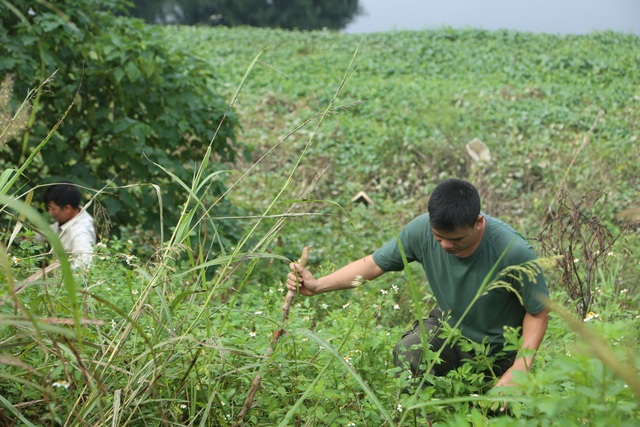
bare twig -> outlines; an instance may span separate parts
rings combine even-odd
[[[288,290],[282,309],[283,316],[281,324],[281,328],[276,329],[272,335],[271,344],[266,354],[267,363],[276,346],[279,339],[284,333],[284,324],[288,318],[291,305],[296,295],[296,291]],[[237,426],[241,425],[243,418],[252,406],[255,396],[262,380],[260,373],[258,373],[252,382],[243,406],[237,416],[236,423]],[[304,268],[306,265],[311,247],[307,245],[303,250],[299,264]]]
[[[562,271],[559,284],[566,290],[569,300],[575,307],[581,319],[585,318],[593,301],[595,284],[597,283],[597,271],[607,269],[608,263],[608,254],[618,240],[622,240],[621,249],[626,255],[624,240],[625,228],[615,235],[601,221],[594,213],[594,208],[604,193],[600,191],[590,190],[577,202],[573,201],[566,190],[562,189],[557,202],[558,206],[553,217],[549,218],[544,228],[540,231],[538,239],[540,243],[543,256],[562,256],[558,264]]]

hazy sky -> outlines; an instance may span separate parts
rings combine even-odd
[[[359,0],[360,7],[365,10],[364,15],[356,17],[352,23],[344,30],[348,33],[361,33],[392,30],[436,28],[446,26],[457,28],[473,27],[490,30],[501,29],[512,29],[521,31],[569,34],[584,34],[593,31],[612,30],[640,35],[640,0]]]

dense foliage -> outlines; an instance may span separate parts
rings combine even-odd
[[[4,168],[20,165],[69,109],[61,125],[33,162],[27,175],[29,188],[53,180],[69,180],[94,189],[108,188],[98,200],[106,208],[113,224],[119,227],[129,225],[157,231],[161,208],[168,223],[175,223],[180,214],[179,206],[186,201],[181,185],[158,166],[168,169],[181,180],[189,182],[203,157],[216,155],[217,160],[232,160],[235,154],[232,143],[237,122],[233,114],[227,114],[226,102],[217,94],[218,83],[213,69],[187,45],[176,46],[156,29],[137,20],[115,17],[113,13],[120,3],[106,0],[71,1],[63,0],[37,2],[20,0],[0,3],[0,79],[7,75],[13,75],[15,103],[21,102],[27,92],[48,80],[32,100],[34,104],[27,133],[21,138],[15,138],[0,150],[0,161]],[[208,188],[213,196],[224,190],[218,181]],[[159,195],[150,184],[158,185]]]
[[[59,272],[23,287],[25,277],[32,273],[39,248],[28,233],[9,248],[3,260],[0,314],[0,421],[35,425],[364,426],[488,425],[503,426],[635,426],[640,412],[640,328],[638,283],[640,243],[636,231],[615,215],[637,203],[637,156],[640,50],[639,37],[612,33],[566,37],[505,32],[443,30],[373,34],[364,38],[327,32],[290,32],[259,29],[163,28],[161,33],[177,46],[196,47],[227,84],[220,89],[229,99],[243,86],[234,106],[244,127],[237,138],[254,148],[254,158],[236,164],[227,182],[230,198],[249,214],[236,220],[245,232],[221,254],[207,252],[191,244],[193,220],[206,221],[197,203],[188,204],[175,226],[176,233],[153,259],[133,256],[138,244],[123,238],[100,242],[96,263],[86,275],[75,273],[70,287]],[[309,268],[319,276],[375,249],[424,208],[431,187],[448,175],[471,179],[480,187],[486,211],[506,220],[531,240],[537,250],[548,247],[548,255],[574,255],[546,269],[554,306],[549,328],[531,373],[510,389],[485,393],[481,373],[487,362],[480,345],[477,359],[435,382],[435,387],[410,396],[399,394],[409,378],[392,367],[391,349],[410,323],[434,303],[419,267],[385,277],[350,291],[296,299],[286,322],[281,319],[288,260],[297,259],[303,246],[312,245]],[[472,138],[484,139],[492,155],[489,163],[474,162],[465,147]],[[354,193],[364,189],[375,203],[369,205],[350,203]],[[508,400],[510,416],[494,416],[492,404]],[[208,175],[196,173],[188,187],[204,188]],[[253,404],[245,408],[247,394],[260,379]],[[271,338],[281,327],[287,331],[276,344]],[[587,303],[590,311],[583,317],[574,309]],[[519,346],[517,334],[508,331],[510,345]],[[175,261],[185,251],[192,255],[188,262]],[[454,331],[446,331],[451,340],[461,339]]]

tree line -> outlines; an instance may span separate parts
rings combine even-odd
[[[147,23],[166,24],[240,26],[266,27],[303,30],[324,29],[339,30],[345,28],[361,11],[357,0],[132,0],[133,5],[127,9],[131,15],[144,19]]]

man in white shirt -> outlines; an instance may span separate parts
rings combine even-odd
[[[87,268],[92,262],[96,240],[92,216],[80,206],[81,194],[77,187],[70,183],[60,183],[49,187],[44,194],[43,199],[47,207],[48,211],[56,222],[51,227],[58,235],[65,251],[69,254],[72,268]]]

